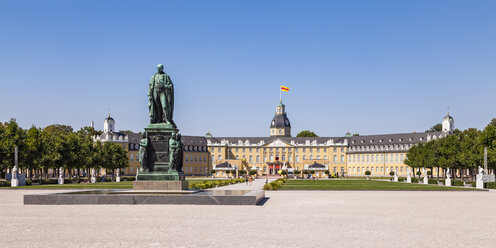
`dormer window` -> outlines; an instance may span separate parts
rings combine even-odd
[[[370,139],[370,143],[373,143],[374,142],[373,138],[371,141]]]
[[[399,141],[402,142],[403,140],[403,138],[400,138]]]

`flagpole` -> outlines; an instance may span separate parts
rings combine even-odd
[[[281,89],[282,85],[280,85],[280,101],[282,104],[282,90]]]

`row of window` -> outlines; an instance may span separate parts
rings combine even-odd
[[[191,174],[197,173],[202,174],[207,174],[208,172],[208,167],[194,167],[186,166],[183,168],[184,172],[184,173]]]
[[[338,160],[338,156],[334,154],[333,158],[333,162],[345,162],[345,156],[341,154],[339,161]],[[312,154],[308,158],[310,160],[317,159],[315,160],[320,160],[321,156],[319,155],[318,154],[315,158]],[[284,153],[281,157],[279,157],[280,161],[285,162],[286,162],[286,156]],[[269,157],[269,162],[273,162],[277,156],[271,155]],[[248,158],[248,163],[252,163],[254,162],[253,157],[251,154]],[[255,161],[256,163],[260,163],[260,157],[258,154]],[[295,157],[295,161],[298,162],[300,161],[300,157],[301,156],[297,155]],[[292,160],[292,156],[288,156],[288,162],[293,162]],[[263,162],[267,162],[267,156],[263,156]],[[222,160],[222,156],[218,154],[217,159],[218,160]],[[307,155],[303,155],[302,158],[303,160],[307,160]],[[326,155],[322,157],[325,161],[328,159],[327,155]],[[240,159],[239,155],[236,155],[235,159],[239,160]],[[213,154],[212,156],[212,160],[215,160],[215,156]],[[246,154],[241,157],[246,160]]]
[[[373,155],[348,155],[348,161],[353,162],[399,162],[403,162],[405,158],[404,154],[386,154],[385,157],[385,161],[384,160],[384,154],[375,154],[377,155],[371,154]]]
[[[384,139],[381,139],[377,140],[381,143],[386,141]],[[399,142],[403,142],[404,140],[403,138],[399,138],[398,141]],[[387,141],[392,142],[395,140],[391,138]],[[413,138],[409,138],[408,141],[412,142],[413,140]],[[371,142],[369,143],[373,143],[375,141],[372,139],[368,141]],[[425,139],[422,137],[420,137],[420,141],[422,141]],[[365,140],[361,140],[360,143],[365,143]],[[352,143],[356,143],[356,140],[353,140]]]
[[[364,173],[368,170],[372,172],[370,173],[384,173],[384,167],[380,166],[376,166],[376,167],[350,167],[347,169],[351,172],[356,173]],[[386,173],[388,173],[391,171],[395,171],[395,168],[397,172],[406,172],[406,167],[404,166],[399,166],[401,167],[395,166],[397,167],[390,166],[392,167],[385,167]]]
[[[352,146],[349,151],[374,151],[393,150],[406,150],[408,149],[413,145],[409,144],[404,144],[406,145],[400,144],[401,145],[396,144],[394,145],[382,145],[362,146]]]
[[[264,153],[268,151],[273,152],[275,149],[275,152],[286,152],[286,151],[290,152],[292,148],[263,148]],[[233,151],[237,153],[240,151],[244,153],[248,150],[249,153],[253,152],[253,149],[256,149],[256,152],[260,152],[260,148],[233,148],[229,150],[235,150]],[[308,151],[311,152],[319,153],[321,152],[321,148],[308,148]],[[294,148],[295,152],[300,152],[300,151],[304,153],[307,151],[307,148]],[[335,152],[339,151],[344,152],[344,148],[333,148],[334,153]],[[327,148],[322,148],[322,150],[325,154],[327,152]],[[221,152],[221,148],[217,148],[217,152]],[[214,151],[215,149],[211,150]]]

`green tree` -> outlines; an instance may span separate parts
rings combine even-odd
[[[427,132],[438,132],[442,131],[442,125],[443,124],[439,123],[435,125],[428,130],[425,131]]]
[[[15,147],[18,147],[19,153],[19,167],[24,168],[26,160],[22,157],[27,153],[21,151],[25,150],[25,131],[17,124],[16,120],[12,118],[7,122],[3,124],[0,133],[1,137],[0,142],[0,150],[2,151],[0,154],[0,165],[2,172],[3,176],[6,176],[5,172],[7,168],[12,168],[14,165],[14,153]]]
[[[320,137],[313,132],[314,131],[305,130],[303,131],[302,131],[299,133],[298,133],[296,137]]]

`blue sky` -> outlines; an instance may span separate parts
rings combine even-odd
[[[162,63],[175,84],[176,106],[174,119],[182,133],[188,135],[202,135],[209,131],[215,136],[268,136],[270,123],[279,99],[279,84],[290,87],[290,92],[282,95],[295,134],[302,130],[311,129],[321,136],[341,136],[349,129],[352,133],[375,134],[422,131],[441,121],[449,106],[457,128],[483,128],[496,114],[495,101],[496,83],[496,1],[431,1],[0,1],[0,120],[5,121],[14,116],[23,127],[34,125],[42,127],[54,123],[70,125],[77,129],[94,121],[97,128],[103,129],[103,120],[109,111],[116,121],[117,129],[139,131],[148,124],[147,85],[158,63]]]

